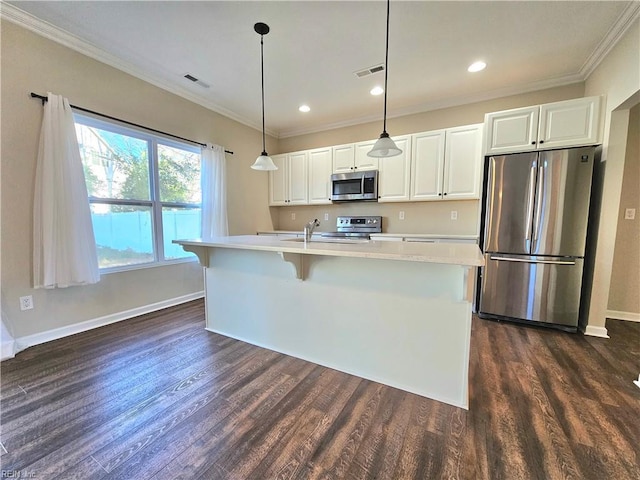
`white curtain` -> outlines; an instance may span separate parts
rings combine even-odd
[[[220,146],[207,144],[201,151],[201,177],[202,199],[201,222],[202,231],[201,235],[203,239],[219,236],[228,236],[228,230],[227,207],[226,188],[226,160],[224,148]]]
[[[56,288],[97,283],[100,278],[96,249],[84,173],[77,140],[73,115],[68,100],[61,96],[48,93],[48,101],[45,105],[36,170],[35,194],[34,199],[33,251],[34,288]]]

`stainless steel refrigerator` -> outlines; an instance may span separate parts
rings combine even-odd
[[[593,170],[596,153],[596,147],[577,148],[486,157],[487,167],[484,194],[482,246],[486,263],[481,272],[478,311],[480,317],[527,322],[535,322],[574,331],[578,326]]]

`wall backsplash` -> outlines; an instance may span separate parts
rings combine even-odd
[[[275,230],[284,230],[301,231],[306,223],[316,218],[320,221],[320,226],[316,231],[335,231],[336,225],[336,217],[342,215],[379,215],[383,217],[383,233],[412,233],[435,234],[468,235],[477,235],[479,230],[479,200],[474,200],[457,201],[409,202],[388,203],[366,202],[353,202],[325,205],[294,206],[288,207],[271,207],[271,214]],[[457,220],[451,220],[451,211],[457,212]],[[399,220],[400,212],[404,212],[404,220]],[[329,219],[325,221],[325,214],[329,214]]]

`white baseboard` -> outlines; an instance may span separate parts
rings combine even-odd
[[[17,338],[15,340],[15,353],[30,347],[103,326],[166,308],[184,303],[204,297],[204,291],[198,292],[135,308],[67,326],[35,334]]]
[[[630,321],[635,322],[640,322],[640,313],[628,312],[621,311],[607,310],[606,315],[607,318]]]
[[[606,328],[607,327],[590,326],[588,325],[584,333],[586,335],[604,338],[611,338],[608,336],[608,332]]]
[[[9,341],[3,341],[0,345],[0,361],[1,361],[15,357],[15,352],[14,348],[15,340],[11,340]]]

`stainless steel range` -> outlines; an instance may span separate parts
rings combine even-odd
[[[338,216],[336,222],[336,232],[325,232],[320,235],[323,237],[343,238],[352,239],[369,239],[371,234],[382,233],[382,216]]]

